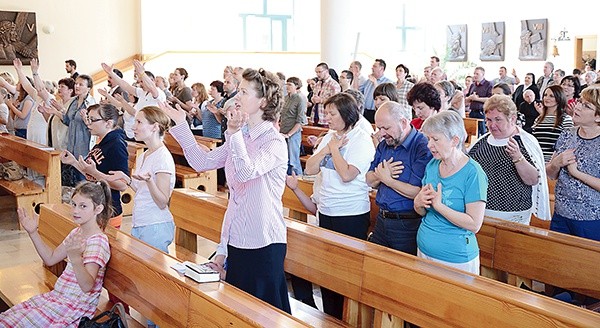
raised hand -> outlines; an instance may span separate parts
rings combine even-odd
[[[38,59],[34,58],[32,60],[31,58],[30,65],[31,69],[34,74],[38,72],[39,68],[39,64]]]
[[[136,60],[133,61],[135,72],[141,77],[143,73],[144,75],[145,69],[143,65],[140,61]]]
[[[101,63],[102,69],[109,75],[113,74],[113,67],[111,64],[109,67],[109,65],[105,63]]]
[[[109,171],[107,175],[106,176],[106,180],[110,182],[120,180],[127,182],[129,181],[129,176],[127,176],[124,172],[120,171]]]
[[[80,115],[83,121],[86,126],[90,125],[92,123],[89,120],[88,116],[87,109],[84,108],[79,111],[79,115]]]
[[[77,160],[72,153],[71,153],[67,150],[63,150],[61,153],[60,158],[62,163],[64,164],[73,165]]]
[[[108,97],[108,92],[107,90],[103,88],[99,88],[98,90],[97,88],[98,93],[102,96],[106,98]]]
[[[74,259],[82,257],[83,253],[85,250],[85,241],[82,236],[80,231],[79,231],[67,237],[64,241],[64,244],[67,252],[67,256],[71,262]]]
[[[23,67],[23,65],[20,59],[19,58],[15,58],[13,61],[13,64],[16,70],[21,71],[22,71]]]
[[[534,106],[537,112],[541,115],[543,113],[543,109],[544,109],[543,105],[541,101],[534,101]]]
[[[513,162],[517,161],[521,158],[522,154],[518,145],[518,144],[515,139],[511,136],[508,140],[505,150],[506,151]]]
[[[240,130],[243,125],[245,125],[249,117],[247,113],[243,112],[237,108],[232,108],[235,106],[230,106],[232,107],[227,113],[228,122],[227,123],[229,134],[233,134]]]
[[[158,103],[158,107],[177,124],[178,124],[186,122],[186,118],[187,114],[181,107],[177,105],[176,108],[170,107],[167,103],[160,101]]]
[[[83,156],[80,155],[78,160],[80,167],[83,172],[83,173],[90,174],[96,171],[96,163],[91,159],[84,159]]]
[[[26,231],[30,234],[34,232],[38,229],[38,225],[39,217],[35,214],[34,217],[29,216],[27,212],[24,208],[20,207],[17,210],[17,212],[18,218],[21,225],[24,229]]]

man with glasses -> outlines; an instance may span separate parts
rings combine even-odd
[[[329,122],[326,119],[323,105],[328,98],[336,94],[341,92],[340,84],[333,79],[329,73],[329,67],[326,63],[322,62],[316,66],[315,71],[318,81],[313,91],[313,95],[310,100],[312,104],[314,104],[311,115],[311,121],[316,125],[320,125],[327,126]]]
[[[382,59],[375,59],[372,68],[372,74],[370,74],[368,80],[364,84],[360,86],[359,91],[361,91],[365,97],[365,107],[364,116],[370,123],[374,123],[375,109],[376,111],[374,100],[373,93],[375,89],[379,84],[384,83],[392,83],[391,80],[384,76],[386,66],[386,62]]]

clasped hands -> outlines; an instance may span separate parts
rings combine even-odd
[[[378,180],[387,185],[389,185],[390,180],[394,180],[398,178],[403,171],[404,167],[402,161],[398,161],[394,162],[394,158],[392,156],[389,160],[384,160],[377,165],[374,172]]]
[[[420,191],[417,195],[414,200],[415,207],[424,208],[429,208],[433,206],[435,208],[442,204],[442,186],[439,182],[437,186],[437,192],[430,183],[422,187]]]

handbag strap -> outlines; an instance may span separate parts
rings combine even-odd
[[[118,302],[114,304],[110,311],[112,313],[114,313],[119,312],[116,314],[118,314],[121,320],[122,324],[124,328],[128,328],[128,324],[126,316],[127,316],[123,304],[120,302]]]

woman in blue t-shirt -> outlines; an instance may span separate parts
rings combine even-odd
[[[428,146],[434,158],[427,165],[423,182],[423,187],[414,200],[414,209],[424,217],[417,234],[418,256],[479,275],[479,250],[475,234],[482,225],[487,197],[488,178],[479,164],[465,154],[463,150],[466,133],[462,118],[455,111],[445,111],[430,117],[424,123],[421,130],[428,139]]]

